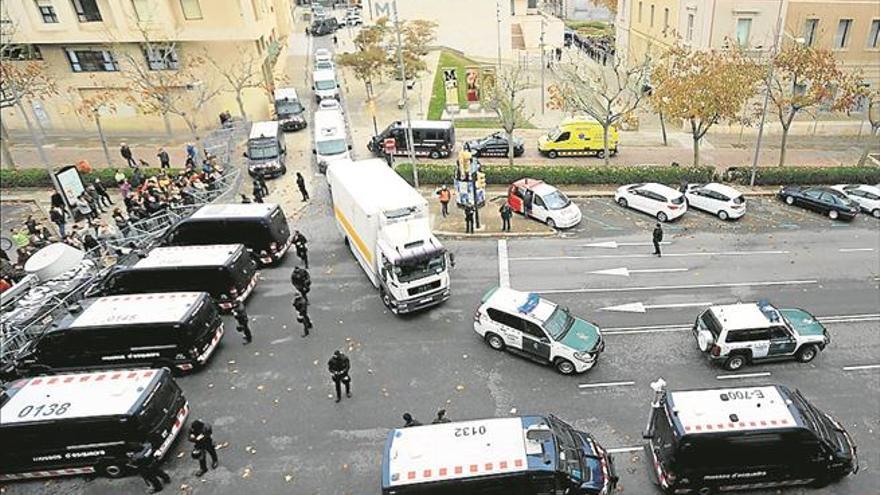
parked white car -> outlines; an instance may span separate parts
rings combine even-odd
[[[317,49],[314,54],[315,63],[322,62],[332,62],[332,53],[327,49]]]
[[[705,184],[689,184],[686,189],[685,196],[689,207],[701,210],[717,216],[722,220],[735,219],[742,217],[746,211],[746,204],[744,196],[734,188],[718,183],[707,183]]]
[[[332,99],[324,99],[319,103],[318,110],[335,110],[340,112],[344,111],[338,100]]]
[[[880,187],[876,186],[859,184],[840,184],[831,187],[833,189],[838,190],[857,203],[863,211],[869,213],[876,218],[880,218]]]
[[[677,190],[658,183],[639,183],[622,186],[615,191],[614,200],[622,207],[628,207],[649,214],[661,222],[671,221],[685,214],[687,210],[687,205],[684,195]]]
[[[555,187],[547,184],[540,180],[524,178],[515,182],[509,186],[507,202],[513,211],[538,220],[545,223],[552,228],[564,229],[573,227],[579,224],[582,219],[582,214],[578,206],[571,201],[566,195]]]

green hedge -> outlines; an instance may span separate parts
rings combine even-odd
[[[714,167],[636,167],[566,166],[484,165],[483,170],[486,174],[487,184],[505,185],[524,177],[539,179],[555,185],[598,184],[622,184],[646,181],[654,181],[663,183],[676,184],[684,180],[691,182],[710,181],[714,174]],[[418,164],[419,184],[451,184],[454,171],[453,165],[437,164]],[[397,171],[407,182],[412,182],[412,164],[405,163],[398,166]]]
[[[7,169],[0,170],[0,188],[11,188],[42,187],[49,188],[53,187],[49,173],[45,169],[37,168],[15,170]],[[100,178],[105,185],[109,186],[114,184],[114,176],[117,170],[112,168],[101,168],[87,174],[81,174],[84,182],[93,182],[95,178]],[[141,169],[145,177],[161,174],[162,169],[156,168]],[[120,169],[126,176],[130,178],[132,169]],[[181,169],[171,169],[167,172],[173,175],[180,173]]]
[[[787,185],[791,184],[804,185],[850,183],[873,184],[880,183],[880,168],[874,167],[866,167],[847,166],[843,167],[762,167],[757,170],[755,185]],[[729,170],[727,174],[727,180],[741,184],[750,184],[750,171],[748,167]]]

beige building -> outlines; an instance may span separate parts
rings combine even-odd
[[[119,95],[114,99],[115,109],[101,109],[103,126],[109,131],[160,132],[166,125],[164,119],[140,105],[132,78],[136,66],[144,71],[175,71],[197,57],[213,59],[228,68],[239,57],[255,60],[261,81],[269,85],[279,70],[277,62],[291,28],[289,0],[22,0],[3,2],[4,59],[36,60],[57,84],[59,95],[31,99],[28,104],[32,119],[48,130],[77,131],[93,129],[93,122],[74,111],[82,100],[98,93]],[[215,88],[224,84],[216,69],[207,63],[200,65],[197,79],[190,81],[175,79],[175,89],[185,94],[206,87]],[[200,114],[201,124],[216,125],[217,114],[228,108],[234,116],[239,113],[234,94],[222,92],[210,101]],[[245,89],[244,104],[250,120],[269,117],[269,101],[264,89]],[[2,117],[7,128],[24,128],[24,123],[17,109],[11,107],[2,109]],[[186,129],[182,118],[171,115],[166,123],[173,129]]]

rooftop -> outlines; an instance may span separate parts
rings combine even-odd
[[[795,427],[797,422],[788,405],[777,386],[763,386],[723,389],[682,391],[668,392],[667,403],[682,434],[694,434],[746,430],[758,430]]]
[[[765,328],[774,324],[757,303],[739,303],[730,305],[712,306],[710,309],[720,324],[729,331],[734,330],[732,331],[755,328]],[[777,311],[771,306],[767,305],[768,311]]]
[[[234,218],[261,218],[269,215],[278,205],[271,203],[251,203],[249,204],[212,204],[204,206],[194,213],[190,218],[195,219],[211,219]]]
[[[173,246],[156,248],[150,251],[146,258],[140,260],[133,265],[134,268],[149,268],[174,266],[183,267],[209,266],[225,264],[244,248],[242,244],[219,244],[214,245]]]
[[[67,328],[72,328],[124,324],[173,323],[181,321],[205,295],[201,292],[171,292],[169,293],[160,293],[112,296],[95,299],[88,303],[83,312],[76,316],[74,320]]]

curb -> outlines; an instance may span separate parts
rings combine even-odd
[[[460,239],[462,240],[472,238],[496,238],[500,239],[524,237],[536,238],[539,237],[548,237],[555,236],[557,232],[531,232],[515,233],[479,232],[471,234],[467,234],[459,232],[441,231],[433,231],[434,234],[440,237],[449,238]]]
[[[593,191],[595,192],[587,191],[580,192],[574,191],[576,192],[566,192],[566,195],[571,198],[607,197],[613,197],[615,193],[614,191]],[[747,197],[764,197],[775,196],[777,195],[777,191],[749,191],[741,193]]]

